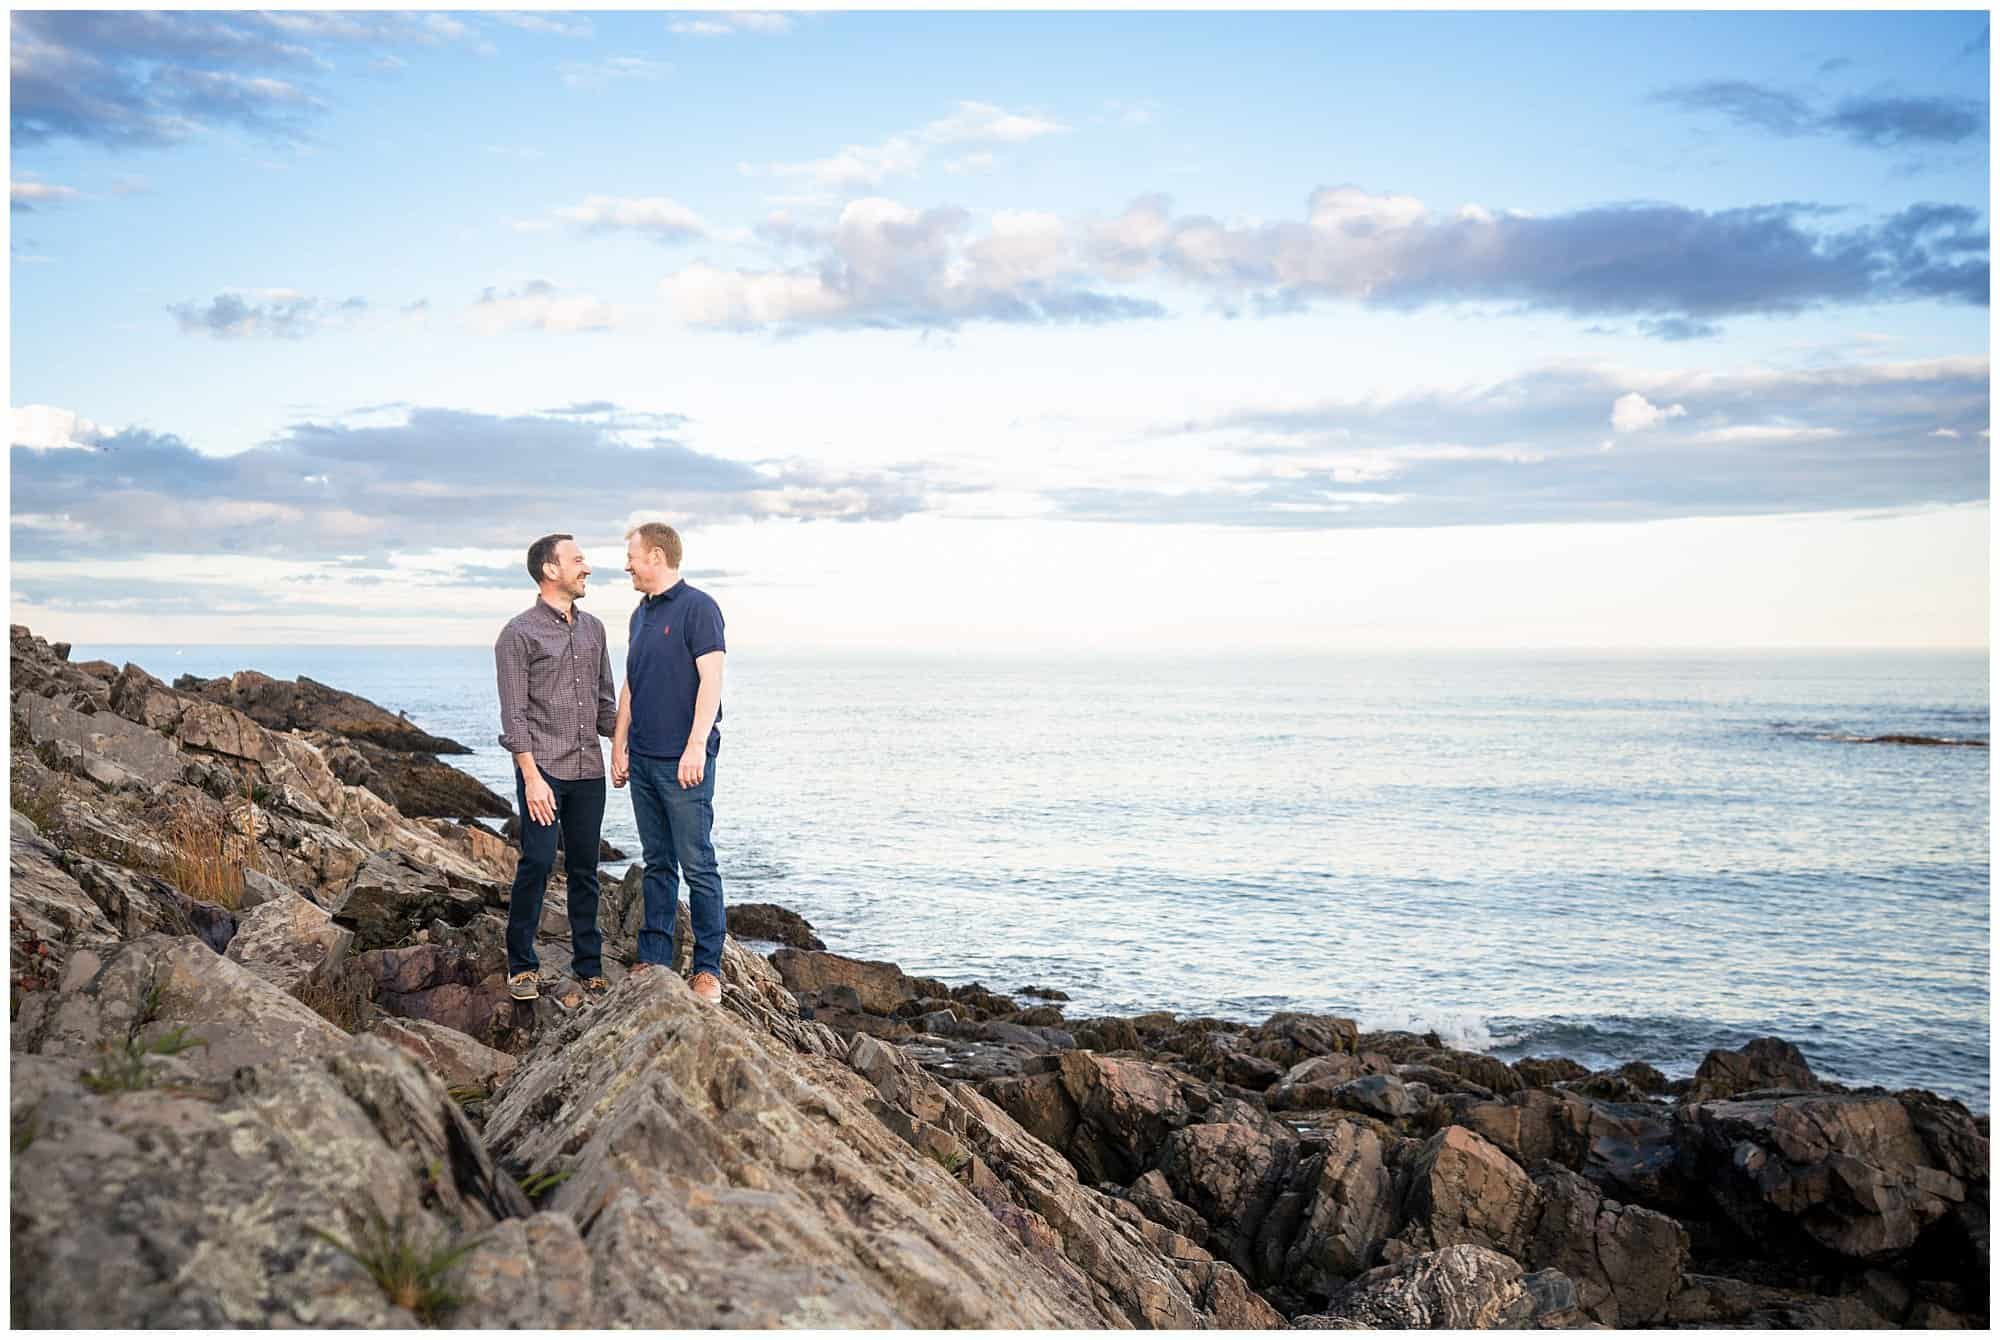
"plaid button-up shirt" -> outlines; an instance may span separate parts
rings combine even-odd
[[[603,777],[605,770],[599,737],[615,734],[616,698],[603,623],[575,606],[567,619],[538,595],[537,604],[510,620],[494,644],[501,715],[500,745],[511,754],[532,752],[538,771],[564,781]]]

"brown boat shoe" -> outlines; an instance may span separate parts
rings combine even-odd
[[[694,974],[690,984],[692,989],[697,998],[709,1005],[718,1005],[721,1000],[721,984],[717,975],[704,971]]]
[[[537,999],[539,995],[539,987],[538,974],[533,970],[510,975],[508,981],[511,997],[517,1001],[527,1001]]]

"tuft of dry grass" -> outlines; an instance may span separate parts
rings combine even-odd
[[[45,837],[60,824],[64,789],[60,778],[47,776],[31,781],[15,768],[10,778],[9,798],[11,808],[27,817]]]
[[[260,851],[256,839],[256,809],[247,783],[243,803],[216,816],[191,807],[178,810],[166,821],[163,834],[169,854],[160,873],[189,897],[233,909],[239,906],[244,891],[242,875],[245,869],[259,869]]]
[[[375,1014],[373,999],[374,979],[363,969],[351,963],[343,963],[329,970],[316,971],[290,989],[290,994],[332,1024],[351,1034],[366,1032]]]

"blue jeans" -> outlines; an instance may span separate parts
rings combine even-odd
[[[637,943],[640,962],[672,967],[677,960],[675,940],[680,878],[684,877],[689,889],[690,918],[695,938],[693,972],[710,972],[720,978],[726,921],[722,885],[711,840],[716,757],[708,756],[701,784],[683,789],[678,780],[678,759],[655,758],[634,754],[629,755],[631,800],[642,843],[644,919]]]
[[[509,975],[540,969],[534,943],[541,918],[547,880],[553,868],[560,825],[568,884],[568,911],[572,940],[572,974],[580,980],[601,975],[601,934],[597,925],[600,890],[597,870],[606,782],[602,777],[570,781],[543,774],[554,796],[557,822],[544,825],[531,818],[525,798],[525,781],[517,766],[516,775],[521,854],[510,896],[506,942]]]

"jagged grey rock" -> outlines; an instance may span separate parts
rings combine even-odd
[[[287,892],[258,905],[242,917],[225,955],[270,983],[288,991],[328,964],[339,961],[352,943],[352,932],[335,925],[327,912],[300,896]]]
[[[530,1209],[516,1187],[495,1169],[435,1079],[394,1048],[367,1038],[345,1041],[317,1058],[257,1064],[207,1084],[96,1095],[79,1084],[67,1057],[14,1056],[9,1115],[26,1151],[15,1158],[12,1189],[13,1323],[24,1327],[410,1327],[417,1318],[391,1303],[365,1268],[316,1235],[322,1230],[351,1243],[375,1214],[418,1242],[436,1242]]]

